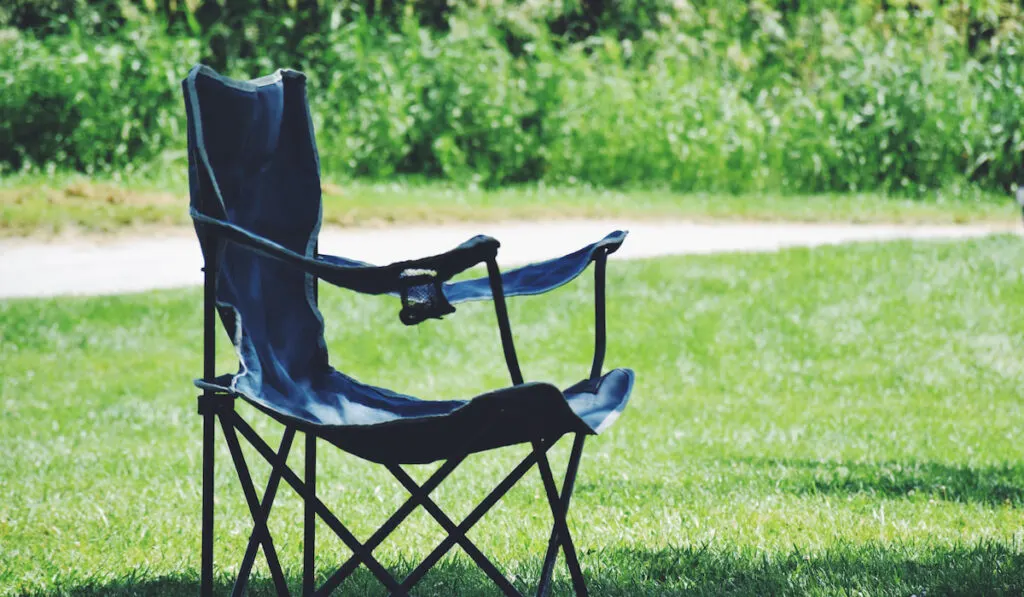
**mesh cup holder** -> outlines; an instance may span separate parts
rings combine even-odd
[[[445,297],[441,287],[442,281],[434,270],[418,269],[406,269],[399,275],[402,283],[401,296],[402,308],[399,314],[400,320],[407,325],[415,325],[427,319],[440,319],[445,315],[455,312],[455,309]]]

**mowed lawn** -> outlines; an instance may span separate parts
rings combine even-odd
[[[593,595],[1021,595],[1024,580],[1024,241],[1005,235],[971,242],[858,245],[755,255],[722,255],[611,263],[608,366],[631,366],[639,376],[631,404],[615,427],[588,443],[570,518]],[[0,301],[0,594],[30,596],[197,595],[200,497],[200,424],[190,380],[201,372],[200,291],[190,289],[112,298]],[[334,364],[362,380],[429,398],[466,397],[508,381],[490,305],[470,304],[445,320],[408,328],[398,322],[396,301],[324,289],[321,295]],[[590,278],[548,295],[511,301],[514,329],[526,377],[572,383],[587,372],[593,338]],[[528,592],[538,571],[551,522],[537,474],[532,474],[470,534]],[[318,491],[362,539],[406,497],[383,469],[323,448]],[[218,574],[225,595],[251,527],[226,449],[220,448],[218,475]],[[516,448],[472,458],[434,497],[458,519],[525,453]],[[395,573],[407,571],[445,535],[426,515],[418,512],[377,553]],[[461,553],[427,576],[417,594],[431,596],[497,594]],[[282,487],[271,526],[294,590],[300,582],[301,505]],[[349,553],[320,526],[319,570],[324,576]],[[365,572],[344,587],[345,596],[385,594]],[[246,406],[243,413],[276,441],[280,431]],[[263,563],[252,594],[272,594]],[[569,595],[567,576],[561,568],[555,592]],[[221,342],[223,371],[232,368],[230,349]],[[290,462],[301,471],[302,451],[297,445]],[[554,465],[561,470],[568,448],[562,445]],[[253,465],[261,486],[267,467]]]

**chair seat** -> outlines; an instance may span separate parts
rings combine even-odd
[[[562,391],[548,383],[526,383],[489,392],[468,400],[424,400],[363,384],[333,369],[304,392],[295,392],[286,397],[265,386],[257,394],[250,379],[244,375],[236,376],[234,384],[218,383],[213,388],[239,396],[281,422],[312,433],[361,458],[384,464],[421,464],[543,438],[552,441],[566,433],[598,434],[610,426],[624,409],[633,385],[634,375],[630,369],[613,369],[597,380],[584,380]],[[211,385],[196,381],[201,388]]]

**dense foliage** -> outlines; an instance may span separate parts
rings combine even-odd
[[[0,10],[0,169],[58,168],[123,170],[154,162],[181,160],[184,140],[179,80],[200,59],[234,76],[257,76],[284,65],[308,72],[323,167],[337,176],[385,177],[402,172],[489,184],[533,181],[669,187],[685,191],[840,191],[873,189],[912,192],[970,184],[997,190],[1012,188],[1024,174],[1024,17],[1020,2],[988,0],[850,3],[830,0],[581,0],[564,3],[498,0],[227,1],[89,2],[82,0],[15,0]]]

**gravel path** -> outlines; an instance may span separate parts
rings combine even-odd
[[[320,236],[320,252],[342,255],[378,264],[440,252],[451,248],[475,234],[489,234],[502,242],[498,261],[505,266],[546,259],[566,253],[596,240],[614,229],[628,229],[631,234],[615,258],[640,258],[680,254],[700,254],[734,251],[771,251],[786,247],[903,239],[951,239],[975,237],[1014,230],[1009,226],[914,226],[898,225],[650,222],[605,220],[548,222],[459,224],[436,227],[400,227],[365,229],[325,229]],[[157,236],[141,237],[88,238],[49,242],[18,240],[0,241],[0,298],[114,294],[201,284],[201,257],[197,242],[189,229],[166,231]]]

